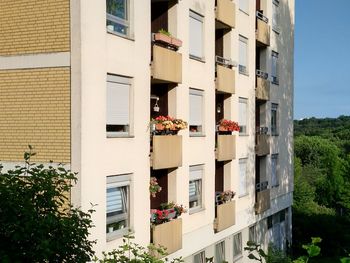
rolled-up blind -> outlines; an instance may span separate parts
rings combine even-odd
[[[130,85],[126,77],[124,83],[121,82],[107,81],[107,125],[128,125],[129,121],[130,89]],[[118,80],[123,80],[125,78],[117,77]]]
[[[118,187],[113,187],[111,188],[107,188],[107,214],[117,212],[122,212],[124,209],[122,194],[122,188]]]
[[[199,58],[203,58],[203,17],[191,11],[190,12],[190,32],[189,51],[190,55],[192,55]]]
[[[202,92],[198,91],[190,91],[190,113],[189,124],[198,126],[202,125],[202,105],[203,101],[201,100],[203,99]]]

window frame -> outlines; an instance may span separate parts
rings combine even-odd
[[[106,89],[106,137],[108,138],[127,137],[131,137],[132,135],[132,119],[133,95],[132,97],[133,92],[132,79],[131,77],[124,76],[111,74],[107,74]],[[128,114],[128,124],[119,124],[109,123],[109,116],[108,116],[110,109],[111,105],[109,103],[110,96],[108,95],[109,89],[111,84],[116,84],[123,85],[127,86],[129,90],[128,95],[128,104],[127,108]],[[108,130],[109,126],[118,126],[123,127],[123,131],[112,131]]]
[[[223,240],[215,244],[215,262],[220,263],[224,261],[226,261],[225,240]],[[221,258],[217,256],[222,253]],[[218,250],[219,248],[219,252],[218,254]]]
[[[193,263],[206,263],[206,261],[205,250],[201,250],[203,251],[200,251],[193,255]],[[199,256],[199,261],[196,261],[196,257]]]
[[[279,163],[278,165],[279,154],[271,154],[271,186],[272,188],[280,186],[279,185],[279,168],[278,170]],[[273,163],[273,162],[275,162],[274,166]]]
[[[272,51],[271,54],[271,82],[276,85],[279,85],[279,62],[278,64],[279,58],[279,53],[275,51]]]
[[[249,39],[246,37],[242,35],[239,35],[239,62],[238,64],[239,74],[243,74],[244,75],[249,76]],[[246,46],[246,50],[245,55],[246,65],[242,65],[241,62],[241,43],[245,44]]]
[[[233,248],[232,253],[233,257],[233,261],[237,261],[239,259],[243,256],[242,241],[242,232],[240,232],[233,235]],[[236,245],[235,247],[237,241],[238,241],[239,244],[238,251],[234,251],[236,250]],[[236,240],[237,238],[238,240]]]
[[[188,124],[189,130],[189,136],[192,137],[200,137],[205,136],[204,127],[205,114],[204,99],[204,91],[202,90],[197,89],[193,88],[189,88],[189,120]],[[194,96],[200,96],[201,98],[201,110],[200,108],[201,112],[200,114],[201,116],[201,124],[199,125],[191,125],[191,95]],[[191,126],[195,126],[197,127],[197,131],[191,131]]]
[[[270,122],[271,128],[271,135],[274,136],[278,136],[279,134],[278,124],[279,120],[278,106],[280,106],[276,103],[271,103],[271,124]],[[273,117],[274,116],[276,117]],[[276,121],[273,121],[274,120]]]
[[[250,9],[249,1],[251,0],[244,0],[239,0],[238,6],[239,4],[239,10],[246,14],[247,15],[249,15],[249,7]],[[243,1],[245,2],[244,8],[245,7],[246,7],[246,11],[245,8],[244,10],[241,3],[243,3]]]
[[[248,134],[248,100],[247,98],[239,97],[239,104],[238,102],[239,108],[239,121],[238,123],[240,128],[239,133],[240,136],[247,136]],[[245,104],[245,118],[244,118],[244,115],[241,120],[241,105],[244,104]],[[243,127],[242,122],[243,119],[245,119],[245,120],[245,124]]]
[[[107,242],[116,239],[120,238],[124,235],[128,233],[130,228],[130,190],[131,174],[123,174],[121,175],[117,175],[107,176],[106,181],[106,238]],[[108,216],[107,208],[108,202],[108,189],[112,188],[125,188],[126,198],[126,202],[125,207],[126,211],[121,215],[117,215]],[[126,226],[123,226],[123,228],[119,229],[109,232],[109,225],[116,223],[123,222],[121,221],[126,221]],[[116,222],[110,222],[114,220]]]
[[[239,189],[238,197],[240,198],[248,195],[248,182],[247,178],[248,162],[248,158],[246,157],[244,158],[240,158],[239,161],[239,166],[238,164],[239,172],[238,170],[239,178]],[[244,181],[245,186],[244,187],[244,191],[243,193],[241,188],[243,185],[241,179],[242,181],[241,165],[245,165]]]
[[[205,62],[205,53],[204,55],[205,50],[205,46],[204,35],[205,32],[204,27],[204,16],[190,9],[189,12],[189,35],[190,33],[189,42],[189,58],[203,62]],[[191,41],[191,19],[193,19],[199,21],[201,24],[201,47],[199,48],[201,53],[201,56],[199,56],[195,54],[191,54],[192,50],[193,51],[192,47],[193,43]]]
[[[123,0],[125,4],[126,8],[126,12],[125,10],[124,12],[126,16],[126,19],[116,16],[112,14],[108,13],[108,6],[107,1],[117,1],[115,0],[107,0],[106,3],[106,28],[108,33],[111,33],[118,36],[126,38],[133,38],[132,23],[133,12],[132,14],[133,7],[132,9],[133,0]],[[111,28],[108,24],[108,22],[111,22],[118,25],[126,28],[126,32],[125,34]]]
[[[199,194],[198,192],[196,196],[198,198],[196,199],[191,200],[190,195],[189,196],[189,214],[192,214],[200,211],[203,210],[203,181],[204,169],[204,165],[200,164],[202,165],[191,165],[189,168],[189,187],[191,182],[196,182],[200,185],[198,186],[199,190]],[[198,203],[196,206],[192,207],[190,207],[190,202],[194,202],[193,201],[197,201]],[[190,173],[195,171],[200,171],[200,175],[196,174],[192,174]]]

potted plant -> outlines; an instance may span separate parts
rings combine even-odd
[[[186,129],[187,127],[187,122],[186,122],[181,119],[176,119],[169,116],[159,116],[154,119],[151,120],[151,124],[153,129],[153,133],[156,135],[175,135],[177,134],[179,130]]]
[[[164,29],[161,29],[158,31],[159,32],[154,34],[154,41],[160,43],[160,44],[164,44],[168,46],[173,47],[177,49],[182,46],[182,41],[172,36],[168,31]]]
[[[222,204],[232,201],[232,200],[234,197],[236,193],[234,191],[230,190],[228,190],[221,192],[217,193],[217,197],[216,199],[218,204]]]
[[[221,134],[232,134],[233,131],[239,131],[239,126],[237,122],[225,119],[223,119],[219,121],[217,125],[217,129],[220,135]]]
[[[152,197],[156,197],[156,194],[160,192],[162,189],[159,185],[157,181],[157,178],[155,177],[151,177],[150,179],[150,183],[149,188],[150,194]]]
[[[152,225],[157,225],[168,222],[179,217],[182,213],[186,213],[187,211],[182,205],[178,205],[173,202],[169,202],[171,203],[164,203],[160,205],[160,209],[151,209],[151,216],[150,220]]]

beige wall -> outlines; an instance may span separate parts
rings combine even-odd
[[[69,51],[70,47],[70,37],[69,0],[57,0],[53,1],[41,0],[33,0],[29,1],[25,0],[11,1],[13,0],[0,0],[0,22],[1,26],[0,33],[0,56],[36,53],[58,52]]]

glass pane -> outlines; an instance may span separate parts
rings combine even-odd
[[[127,14],[127,0],[107,0],[107,13],[122,19],[126,20],[128,19]]]

